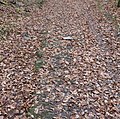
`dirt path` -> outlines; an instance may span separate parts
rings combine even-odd
[[[92,0],[46,0],[41,9],[34,8],[30,16],[18,18],[16,24],[18,24],[15,31],[8,36],[7,40],[0,42],[0,54],[4,57],[2,61],[0,58],[0,83],[1,81],[0,90],[0,118],[17,119],[35,118],[46,119],[116,119],[120,118],[119,88],[120,88],[119,82],[120,76],[119,64],[120,46],[119,37],[117,37],[115,27],[113,23],[106,20],[98,8],[97,3]],[[68,37],[69,35],[72,39],[65,40],[64,37]],[[28,113],[30,117],[26,117],[26,112]],[[37,72],[35,69],[35,65],[38,70]]]

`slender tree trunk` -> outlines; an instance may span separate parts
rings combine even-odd
[[[118,0],[117,8],[118,7],[120,7],[120,0]]]

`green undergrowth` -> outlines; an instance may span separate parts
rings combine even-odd
[[[0,0],[0,6],[7,7],[5,8],[11,9],[11,7],[13,11],[13,8],[15,12],[21,14],[25,14],[26,16],[25,12],[26,13],[30,12],[33,7],[35,7],[33,8],[37,7],[41,8],[42,4],[46,1],[44,0]]]
[[[36,50],[37,61],[36,59],[35,66],[35,70],[37,71],[41,68],[43,67],[44,63],[43,57],[43,53],[42,50],[38,50],[37,52]]]
[[[13,7],[13,5],[18,7],[22,6],[33,5],[33,4],[42,5],[45,0],[0,0],[0,5],[12,5]]]
[[[46,38],[45,38],[48,33],[46,30],[42,30],[40,33],[42,36],[41,44],[37,51],[36,52],[37,59],[35,63],[35,70],[38,71],[41,67],[42,69],[44,64],[45,66],[44,55],[43,49],[48,46],[48,42],[47,42]]]
[[[41,68],[43,67],[44,63],[43,59],[41,58],[37,59],[37,61],[35,63],[35,70],[37,71]]]

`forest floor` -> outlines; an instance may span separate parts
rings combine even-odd
[[[112,0],[107,1],[105,0],[45,0],[40,8],[35,4],[25,6],[20,2],[15,6],[0,5],[0,119],[119,119],[120,117],[120,18],[120,9],[115,6],[116,3]]]

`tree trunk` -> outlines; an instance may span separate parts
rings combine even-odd
[[[120,0],[118,0],[117,8],[118,7],[120,7]]]

